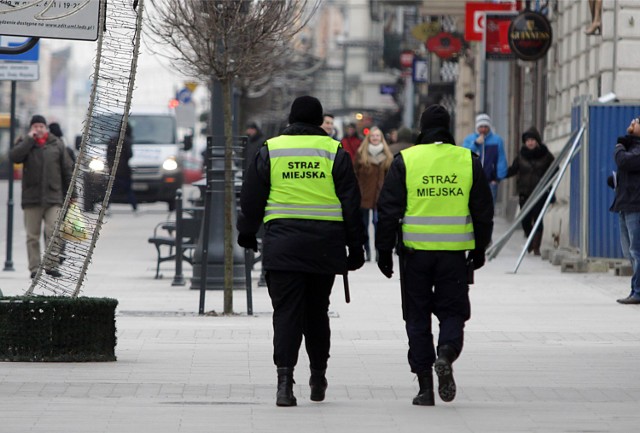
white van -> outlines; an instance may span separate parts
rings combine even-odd
[[[168,204],[169,210],[174,210],[176,190],[182,187],[185,180],[185,170],[201,170],[200,164],[193,164],[194,156],[186,152],[192,149],[192,135],[184,135],[179,141],[175,116],[170,112],[134,111],[129,116],[129,124],[132,130],[132,149],[133,155],[129,162],[132,172],[132,188],[139,203],[164,201]],[[94,145],[105,148],[103,154],[89,163],[89,171],[84,174],[84,208],[88,211],[93,210],[94,204],[102,201],[104,194],[107,143],[98,143]],[[126,194],[117,194],[112,191],[111,203],[128,203]],[[186,177],[192,182],[193,173],[186,172]]]

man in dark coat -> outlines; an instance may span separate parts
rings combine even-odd
[[[542,141],[541,135],[535,127],[532,127],[522,134],[522,146],[518,155],[514,160],[507,173],[507,178],[517,174],[516,188],[519,195],[519,204],[521,209],[523,207],[546,172],[553,162],[554,157]],[[525,217],[522,221],[522,226],[526,237],[528,238],[536,221],[542,211],[547,195],[543,195]],[[528,252],[534,252],[534,254],[539,256],[541,254],[540,250],[543,234],[543,225],[541,221],[528,248]]]
[[[421,133],[415,145],[402,151],[394,159],[386,178],[378,203],[379,217],[376,240],[379,256],[378,265],[382,273],[390,279],[393,273],[392,251],[398,240],[398,231],[403,234],[398,246],[400,257],[402,304],[409,344],[408,360],[412,371],[417,375],[420,389],[413,401],[415,405],[433,406],[434,402],[432,367],[439,378],[438,392],[443,401],[452,401],[457,393],[451,366],[462,351],[464,324],[470,317],[470,304],[468,292],[469,272],[482,267],[485,261],[484,252],[491,238],[493,223],[493,198],[480,161],[470,150],[456,146],[449,129],[450,115],[441,105],[432,105],[423,112],[420,123]],[[432,314],[439,319],[438,358],[434,349],[431,321]]]
[[[615,186],[615,198],[610,210],[619,213],[621,246],[624,254],[631,262],[633,270],[631,281],[631,290],[628,296],[617,300],[620,304],[640,304],[640,118],[634,118],[627,129],[627,135],[618,138],[614,153],[614,157],[617,168],[615,179],[611,179],[610,186]]]
[[[260,148],[264,143],[265,139],[258,125],[254,122],[247,123],[245,132],[248,138],[244,156],[244,167],[248,167],[248,166],[253,159]]]
[[[70,184],[73,170],[73,164],[62,142],[48,131],[46,120],[42,115],[34,115],[31,120],[28,135],[20,138],[9,154],[12,162],[23,164],[22,193],[22,206],[24,214],[24,220],[27,237],[27,249],[30,275],[34,279],[41,262],[40,239],[44,222],[45,245],[53,234],[53,230]],[[55,277],[62,276],[57,267],[59,260],[47,259],[44,264],[46,273]]]
[[[132,143],[133,137],[133,132],[131,126],[127,123],[117,166],[115,166],[115,159],[117,150],[118,136],[112,138],[107,149],[107,162],[112,172],[115,168],[115,175],[112,194],[125,196],[131,205],[134,212],[137,211],[137,200],[132,187],[132,171],[129,164],[129,160],[133,157]]]
[[[262,266],[266,269],[266,280],[273,307],[274,349],[273,359],[277,368],[278,384],[276,405],[281,406],[296,406],[296,400],[293,394],[293,373],[303,336],[310,361],[311,376],[309,381],[312,401],[324,400],[327,383],[325,375],[330,347],[330,331],[328,313],[329,299],[335,275],[360,268],[364,262],[364,228],[360,215],[360,194],[349,155],[319,127],[323,121],[323,111],[320,103],[315,97],[301,96],[293,102],[289,118],[289,125],[280,136],[268,140],[251,161],[241,190],[241,211],[238,217],[238,245],[257,251],[256,233],[264,220],[264,225]]]

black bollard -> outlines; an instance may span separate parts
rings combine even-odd
[[[175,202],[176,222],[176,230],[175,234],[176,238],[176,244],[175,273],[171,286],[184,286],[186,283],[183,274],[182,264],[183,254],[182,248],[183,232],[183,215],[182,190],[178,189],[176,192]]]

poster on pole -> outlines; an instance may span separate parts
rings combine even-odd
[[[0,28],[3,35],[62,39],[96,41],[98,34],[100,0],[68,0],[64,1],[54,0],[47,1],[37,0],[5,0],[0,2]]]

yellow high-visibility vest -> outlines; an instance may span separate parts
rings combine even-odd
[[[266,141],[270,158],[270,173],[271,187],[263,221],[267,222],[279,218],[337,221],[343,221],[342,209],[341,204],[336,194],[332,173],[333,165],[340,143],[326,136],[280,136]]]
[[[403,242],[405,246],[418,250],[471,250],[475,248],[473,226],[468,204],[470,192],[473,183],[472,162],[472,153],[468,149],[445,143],[418,145],[401,151],[406,170],[407,206],[402,223]]]

